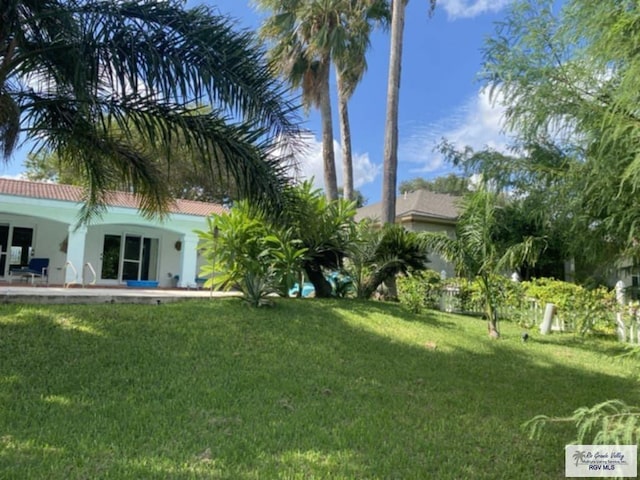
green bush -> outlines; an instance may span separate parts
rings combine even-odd
[[[556,307],[556,313],[561,321],[570,328],[581,334],[597,332],[609,334],[615,331],[615,317],[616,308],[615,293],[603,287],[592,289],[587,289],[579,285],[548,278],[542,278],[522,283],[525,295],[536,300],[542,309],[546,303],[553,303]]]
[[[526,282],[514,282],[505,276],[493,276],[491,280],[494,290],[496,304],[500,318],[515,322],[525,327],[533,327],[538,320],[532,307],[532,303],[537,305],[538,312],[542,312],[546,303],[553,303],[556,307],[556,314],[566,327],[582,335],[589,333],[599,333],[610,334],[615,331],[615,319],[616,305],[614,292],[602,287],[588,289],[576,284],[545,278],[541,278]],[[452,278],[438,284],[438,299],[448,289],[455,289],[455,295],[444,297],[443,306],[445,310],[469,313],[482,313],[482,290],[477,279],[472,281],[462,278]],[[427,295],[423,286],[420,291],[417,286],[406,292],[404,301],[412,310],[416,308],[412,303]],[[415,301],[411,295],[416,296]]]
[[[406,276],[399,277],[397,281],[398,298],[401,304],[405,305],[412,313],[419,313],[424,309],[435,309],[439,308],[441,294],[442,281],[440,275],[436,272],[432,270],[424,270],[426,271],[415,272]]]
[[[290,229],[285,230],[271,224],[261,212],[252,208],[247,202],[240,201],[228,213],[213,215],[207,219],[207,230],[195,232],[199,235],[201,252],[207,261],[201,268],[201,275],[208,278],[204,287],[227,289],[240,288],[249,304],[256,306],[269,304],[268,296],[277,293],[285,297],[299,275],[307,251],[293,235]]]

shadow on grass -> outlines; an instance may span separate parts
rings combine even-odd
[[[315,299],[314,302],[323,302],[338,310],[346,311],[366,317],[374,315],[379,315],[401,319],[408,322],[416,322],[443,328],[456,328],[456,323],[449,320],[447,320],[448,316],[439,311],[425,309],[422,313],[413,313],[400,303],[352,299],[330,300],[321,300]]]
[[[503,325],[507,341],[489,342],[484,322],[437,315],[411,316],[394,304],[280,301],[275,309],[253,310],[234,300],[157,306],[111,306],[30,308],[0,307],[0,330],[0,470],[12,478],[446,478],[564,478],[564,444],[573,438],[570,428],[560,427],[542,442],[530,442],[519,426],[536,414],[566,415],[577,407],[616,397],[637,405],[640,399],[636,381],[589,366],[602,361],[602,355],[565,344],[576,356],[571,365],[549,352],[558,346],[541,342],[526,345],[516,341],[517,329]],[[434,338],[441,342],[436,349],[426,348],[423,341]]]

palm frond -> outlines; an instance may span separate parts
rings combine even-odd
[[[0,91],[17,106],[22,129],[43,146],[68,156],[73,153],[86,174],[89,193],[87,211],[100,206],[107,176],[117,174],[129,181],[140,196],[143,214],[163,213],[171,199],[146,155],[133,143],[168,144],[177,139],[198,151],[209,169],[215,167],[231,174],[245,196],[260,200],[273,199],[281,205],[283,187],[288,181],[285,171],[299,145],[299,122],[287,89],[273,75],[265,53],[252,33],[235,31],[230,20],[203,6],[187,9],[177,0],[139,2],[99,0],[12,1],[3,11],[3,24],[0,29]],[[10,102],[1,100],[0,123],[8,133],[16,129],[8,123]],[[15,147],[11,135],[6,135],[3,144],[5,157]],[[209,112],[198,111],[196,105],[210,105]]]

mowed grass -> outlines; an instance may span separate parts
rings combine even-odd
[[[541,440],[530,440],[520,425],[538,413],[566,416],[576,408],[616,397],[640,405],[640,392],[631,360],[614,360],[621,346],[606,340],[581,340],[569,335],[540,336],[531,331],[532,340],[523,344],[518,326],[502,322],[502,340],[488,340],[484,321],[439,313],[409,314],[399,306],[372,302],[282,300],[272,309],[250,309],[236,299],[158,305],[0,306],[0,479],[87,479],[104,478],[341,479],[491,479],[564,478],[564,445],[575,437],[569,425],[554,425]]]

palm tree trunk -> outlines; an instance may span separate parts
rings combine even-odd
[[[353,182],[353,168],[351,142],[351,134],[348,110],[348,97],[345,91],[345,85],[341,74],[337,71],[338,101],[340,126],[342,149],[343,171],[343,197],[348,200],[352,200],[354,187]]]
[[[382,200],[381,222],[386,223],[394,223],[396,214],[397,155],[398,143],[398,114],[402,51],[403,45],[403,35],[406,4],[406,0],[397,0],[392,2],[391,42],[390,49],[390,57],[387,92],[387,105],[385,131]]]
[[[328,200],[336,200],[338,197],[337,180],[335,163],[333,127],[331,103],[330,98],[330,87],[329,83],[330,63],[328,57],[322,67],[321,90],[319,93],[319,102],[322,125],[322,145],[324,168],[324,183],[325,193]]]
[[[482,289],[484,290],[485,313],[488,323],[488,333],[490,338],[497,339],[501,336],[500,335],[497,328],[498,314],[493,293],[493,289],[491,287],[489,278],[483,275],[480,277]]]
[[[396,213],[397,162],[398,138],[398,122],[399,96],[404,23],[407,0],[394,0],[392,6],[391,39],[389,69],[387,91],[387,109],[386,113],[383,170],[382,205],[381,218],[382,224],[395,223]],[[397,298],[397,292],[395,276],[385,281],[390,297]]]
[[[332,292],[332,288],[331,284],[327,281],[322,272],[321,268],[314,264],[306,264],[304,267],[305,272],[309,281],[313,284],[316,298],[327,298],[331,297]]]

